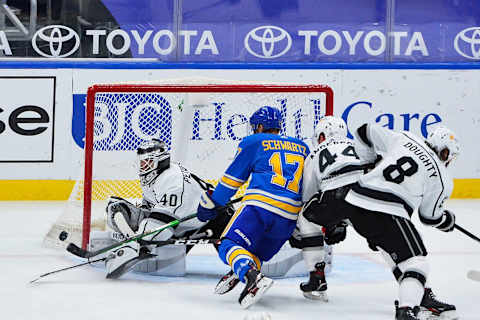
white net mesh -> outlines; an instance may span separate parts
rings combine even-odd
[[[92,128],[94,136],[93,155],[91,229],[102,229],[105,225],[105,211],[106,199],[112,195],[128,199],[134,202],[141,200],[141,190],[138,180],[138,171],[136,163],[136,149],[140,143],[151,138],[160,138],[170,147],[173,161],[179,162],[201,177],[214,183],[232,160],[238,143],[248,132],[248,117],[261,106],[270,105],[280,109],[285,120],[282,125],[282,133],[302,139],[309,139],[313,134],[314,126],[322,116],[333,112],[331,89],[320,86],[285,86],[219,81],[213,86],[209,80],[208,92],[197,92],[196,85],[207,83],[203,80],[192,81],[178,80],[169,84],[181,83],[184,87],[175,89],[158,83],[149,87],[129,84],[117,85],[113,91],[107,86],[98,86],[95,95],[94,121]],[[63,246],[70,241],[81,245],[81,231],[89,226],[83,226],[83,179],[79,179],[76,183],[65,210],[44,240],[48,246]],[[62,242],[57,239],[61,231],[68,231],[69,240]]]

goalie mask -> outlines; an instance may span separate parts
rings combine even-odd
[[[168,151],[167,145],[162,141],[158,139],[153,139],[148,141],[141,143],[137,150],[140,180],[141,184],[149,184],[159,175],[165,170],[169,168],[170,164],[170,154]]]
[[[427,145],[437,154],[441,161],[445,163],[445,166],[448,166],[458,155],[460,151],[460,146],[455,134],[449,129],[443,126],[440,126],[430,133],[426,141]]]
[[[315,148],[319,145],[319,138],[322,133],[326,141],[327,140],[333,138],[342,139],[346,138],[347,134],[347,126],[343,119],[338,117],[330,116],[326,116],[321,118],[317,124],[315,128],[314,135],[312,138],[312,143]]]

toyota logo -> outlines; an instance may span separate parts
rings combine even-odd
[[[292,39],[288,32],[281,28],[274,26],[260,26],[250,31],[246,36],[244,40],[244,45],[248,52],[254,56],[261,58],[271,59],[279,57],[285,54],[290,48],[292,44]]]
[[[80,44],[80,39],[77,33],[71,28],[61,25],[49,25],[51,26],[46,26],[38,30],[34,35],[32,39],[32,45],[35,51],[41,56],[49,58],[60,58],[67,57],[74,53],[78,48]],[[44,47],[40,48],[38,44],[39,40],[45,41],[48,45],[48,49]]]
[[[456,51],[461,55],[469,59],[480,59],[480,27],[472,27],[463,30],[456,35],[454,42],[454,46]]]

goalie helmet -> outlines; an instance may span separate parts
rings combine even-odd
[[[312,138],[312,143],[315,148],[319,145],[319,138],[322,133],[326,140],[333,138],[342,139],[346,138],[347,134],[347,126],[343,119],[338,117],[330,116],[326,116],[321,118],[317,124],[314,131],[314,135]]]
[[[445,164],[447,166],[459,155],[460,149],[459,143],[454,132],[444,126],[438,126],[434,131],[430,133],[426,141],[429,146],[438,156]]]
[[[263,106],[253,113],[249,120],[251,127],[255,133],[259,125],[262,125],[264,130],[275,129],[281,129],[282,116],[280,111],[276,108],[268,106]]]
[[[165,170],[169,168],[170,164],[170,154],[168,151],[167,145],[162,141],[158,139],[151,139],[140,144],[137,150],[138,163],[139,167],[139,172],[140,180],[142,184],[148,184],[152,181]]]

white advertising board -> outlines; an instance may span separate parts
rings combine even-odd
[[[72,79],[72,70],[0,70],[0,143],[2,150],[0,154],[0,173],[3,179],[68,179],[71,173],[71,155],[72,145],[71,141]]]
[[[480,140],[479,122],[480,118],[480,110],[476,107],[480,97],[480,71],[474,70],[302,70],[104,70],[100,73],[95,70],[75,70],[74,75],[74,94],[84,94],[89,86],[95,83],[138,82],[198,77],[244,81],[249,80],[295,84],[325,84],[332,87],[335,95],[334,114],[343,117],[351,130],[366,122],[376,122],[391,129],[411,131],[425,137],[436,126],[442,124],[449,126],[456,132],[462,145],[461,155],[452,169],[452,175],[456,178],[471,179],[480,177],[480,153],[476,151],[476,141]],[[226,164],[218,164],[199,169],[209,176],[217,177]],[[234,149],[229,145],[232,150],[220,150],[233,155]],[[207,143],[221,145],[226,143],[211,141]],[[305,128],[304,133],[311,132],[313,128]]]
[[[53,162],[54,142],[55,100],[55,77],[0,77],[0,95],[2,98],[2,107],[0,111],[0,144],[3,150],[0,156],[0,162]]]
[[[214,79],[275,82],[285,84],[327,84],[334,90],[334,114],[345,119],[351,130],[364,122],[376,122],[396,130],[408,130],[420,135],[426,135],[435,125],[444,124],[456,131],[462,146],[461,155],[452,169],[454,178],[469,179],[480,178],[480,156],[476,142],[480,140],[480,109],[476,107],[480,99],[480,71],[475,70],[246,70],[135,70],[44,69],[40,70],[0,70],[0,77],[29,77],[33,79],[2,81],[2,100],[0,120],[6,126],[0,137],[4,148],[0,160],[40,161],[41,162],[0,163],[0,173],[4,179],[77,179],[83,150],[80,146],[82,138],[74,139],[74,124],[84,121],[81,115],[87,88],[96,83],[138,82],[198,77]],[[42,103],[51,123],[18,123],[19,127],[30,130],[45,126],[42,138],[29,144],[28,137],[14,137],[9,124],[9,117],[16,107],[27,105],[38,105]],[[209,164],[208,169],[213,177],[218,177],[225,166]],[[233,144],[224,142],[218,143],[232,149],[220,151],[232,155],[234,151]],[[40,118],[39,114],[24,112],[19,118]],[[52,77],[55,78],[55,103],[52,97]],[[34,82],[36,77],[45,77],[40,85]],[[305,128],[304,136],[311,132],[312,128]],[[54,109],[55,113],[54,124],[50,114]],[[215,140],[207,139],[208,143],[215,144]],[[52,161],[52,136],[54,144]],[[74,108],[81,112],[75,115]],[[13,135],[6,139],[6,133]],[[225,134],[227,142],[230,136]]]

